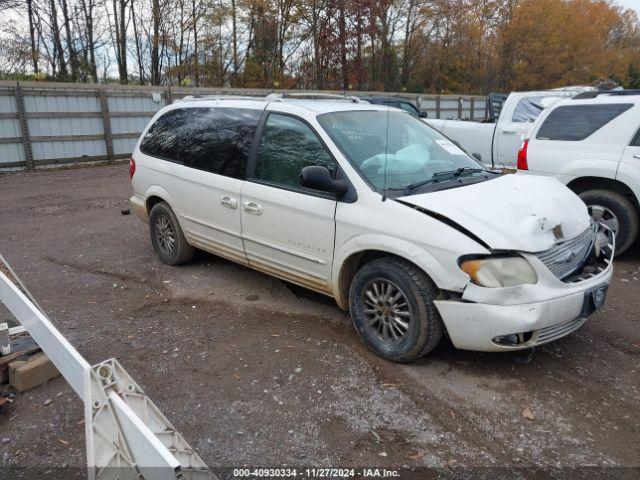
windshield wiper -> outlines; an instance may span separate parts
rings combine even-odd
[[[446,178],[455,178],[460,176],[464,174],[471,174],[475,173],[486,172],[486,170],[481,168],[461,167],[455,170],[438,172],[434,173],[430,179],[415,183],[407,185],[404,189],[408,191],[414,190],[422,186],[433,183],[436,183]]]

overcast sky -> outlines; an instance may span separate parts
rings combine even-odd
[[[640,17],[640,0],[619,0],[620,3],[624,6],[628,8],[634,8]]]

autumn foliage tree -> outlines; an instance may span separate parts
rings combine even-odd
[[[508,51],[510,55],[503,57],[507,73],[504,79],[504,85],[514,89],[527,89],[538,88],[542,85],[550,87],[590,83],[600,78],[615,78],[625,81],[629,66],[639,59],[637,21],[633,15],[621,15],[619,9],[602,0],[523,0],[515,9],[511,21],[504,26],[499,37],[503,51]]]
[[[474,93],[502,90],[547,88],[596,82],[605,78],[628,87],[640,87],[640,24],[636,13],[605,0],[0,0],[0,78],[47,78],[52,80],[207,86]]]

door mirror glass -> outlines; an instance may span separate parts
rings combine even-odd
[[[428,112],[426,111],[422,111],[419,113],[419,117],[422,118],[428,118]]]
[[[472,153],[472,156],[481,163],[482,159],[481,154],[480,154],[476,152]]]
[[[333,179],[329,170],[323,166],[307,166],[302,169],[299,176],[299,182],[302,187],[334,194],[338,195],[342,195],[346,193],[348,189],[347,183],[343,181]]]

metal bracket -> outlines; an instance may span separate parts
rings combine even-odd
[[[87,447],[88,476],[90,480],[177,480],[216,480],[215,476],[201,459],[125,370],[114,358],[91,367],[85,360],[55,327],[32,299],[15,273],[0,254],[0,300],[33,338],[83,401],[85,406],[85,428]],[[19,334],[23,329],[19,328],[14,331]]]
[[[5,322],[0,324],[0,355],[7,355],[11,353],[11,342],[8,324]]]
[[[140,478],[155,479],[211,479],[215,478],[206,465],[131,377],[115,359],[110,359],[91,367],[86,384],[85,418],[88,460],[90,468],[90,479]]]

